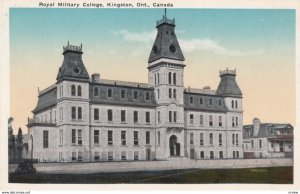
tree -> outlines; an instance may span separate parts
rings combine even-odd
[[[9,154],[8,152],[9,156],[9,161],[13,161],[15,158],[15,138],[13,134],[12,122],[14,121],[13,117],[9,117],[8,122],[8,144]]]
[[[16,148],[17,154],[16,153],[17,158],[15,159],[20,160],[22,159],[23,149],[23,139],[22,130],[23,129],[19,128],[17,137],[16,141],[17,145],[16,146],[17,150]]]

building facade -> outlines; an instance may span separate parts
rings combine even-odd
[[[236,71],[227,69],[220,72],[220,82],[217,90],[211,90],[209,86],[202,89],[184,88],[184,77],[185,59],[175,33],[175,19],[171,20],[164,16],[161,20],[156,22],[157,34],[148,61],[148,83],[142,83],[108,80],[102,79],[98,73],[94,74],[90,77],[82,59],[82,46],[73,46],[69,44],[63,48],[64,61],[59,69],[55,84],[52,85],[39,93],[37,105],[33,111],[33,118],[28,119],[29,139],[29,151],[28,157],[37,159],[42,162],[47,161],[60,162],[89,161],[154,160],[165,160],[177,158],[206,159],[231,158],[243,158],[242,137],[243,111],[242,106],[242,93],[235,79]]]
[[[243,126],[243,142],[244,154],[245,158],[288,158],[293,157],[293,126],[289,124],[267,123],[261,123],[259,119],[255,118],[254,117],[252,125],[247,125]]]

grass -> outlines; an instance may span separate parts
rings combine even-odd
[[[121,172],[117,173],[106,173],[84,174],[43,174],[39,173],[32,175],[17,175],[13,173],[9,173],[9,183],[50,183],[73,184],[98,184],[121,183],[132,183],[136,184],[143,183],[154,183],[171,184],[175,183],[184,184],[193,184],[224,183],[249,183],[280,184],[293,184],[293,167],[269,167],[267,168],[258,168],[236,169],[188,169],[178,170],[156,171]]]

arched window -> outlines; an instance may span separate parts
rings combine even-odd
[[[155,85],[157,85],[157,77],[155,73]]]
[[[173,84],[176,85],[176,73],[173,73]]]
[[[172,73],[170,71],[168,74],[168,83],[171,84],[172,80],[172,79],[171,76],[172,78]]]
[[[236,100],[235,102],[235,108],[237,109],[238,108],[238,104]]]
[[[234,101],[232,99],[231,106],[232,104],[232,109],[234,109]]]
[[[98,88],[96,86],[94,89],[94,96],[98,96],[99,94]]]
[[[121,98],[125,98],[125,90],[121,90]]]
[[[169,88],[169,98],[172,98],[172,90],[173,89]]]
[[[77,94],[78,96],[82,96],[82,92],[80,84],[77,88]]]
[[[110,89],[108,89],[108,97],[112,97],[112,90]]]
[[[157,75],[157,84],[160,84],[160,77],[158,72]]]
[[[72,85],[71,88],[71,95],[74,96],[76,95],[76,89],[75,85]]]
[[[150,100],[150,96],[149,92],[146,92],[146,100]]]
[[[176,89],[173,89],[173,98],[176,99]]]
[[[134,91],[134,99],[138,99],[138,92],[136,91]]]

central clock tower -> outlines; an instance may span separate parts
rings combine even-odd
[[[182,52],[175,33],[175,19],[167,19],[166,13],[161,20],[156,22],[157,33],[148,61],[148,81],[149,85],[153,86],[155,91],[155,95],[158,106],[156,110],[157,142],[157,159],[164,159],[172,157],[186,156],[185,146],[184,119],[184,91],[183,74],[185,65],[184,62],[185,59]]]

